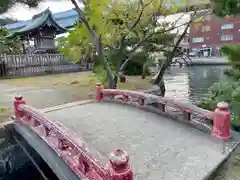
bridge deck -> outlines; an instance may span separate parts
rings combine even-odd
[[[89,103],[84,105],[79,105],[63,109],[48,112],[47,116],[53,120],[57,120],[66,126],[78,136],[80,136],[90,145],[96,149],[107,159],[109,153],[117,148],[122,148],[128,152],[131,159],[131,163],[135,174],[135,179],[140,180],[155,180],[159,179],[164,180],[201,180],[215,166],[225,157],[222,153],[223,144],[209,135],[185,125],[158,115],[140,110],[136,108],[119,104],[107,103]]]

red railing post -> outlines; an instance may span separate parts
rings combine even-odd
[[[109,167],[108,165],[109,170],[110,180],[133,180],[133,173],[129,163],[129,157],[125,151],[118,149],[117,150],[111,153],[109,159]]]
[[[97,102],[98,100],[98,102],[102,100],[103,96],[102,92],[103,86],[101,83],[96,83],[96,98],[95,98]]]
[[[19,109],[19,107],[21,104],[25,104],[25,101],[21,95],[17,95],[19,96],[15,96],[14,103],[14,110],[15,118],[18,119],[21,117],[22,117],[22,113]]]
[[[221,102],[217,104],[217,107],[214,114],[213,118],[213,122],[212,135],[220,139],[224,140],[228,140],[230,137],[230,114],[229,107],[228,103],[222,102]]]

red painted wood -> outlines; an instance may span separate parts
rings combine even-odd
[[[125,152],[121,150],[117,150],[111,154],[108,164],[104,165],[103,162],[103,157],[95,150],[90,148],[84,140],[79,137],[78,138],[73,134],[65,127],[61,124],[59,122],[48,119],[41,111],[34,108],[25,104],[25,102],[22,97],[16,97],[14,102],[15,112],[15,120],[19,121],[27,126],[33,130],[55,151],[65,162],[80,179],[99,180],[133,180],[133,174],[129,164],[129,158]],[[116,161],[122,158],[127,160],[125,161]],[[124,152],[121,154],[118,152]]]
[[[48,119],[43,112],[25,104],[24,99],[20,96],[15,98],[14,104],[15,112],[15,120],[19,121],[27,126],[37,133],[65,162],[80,179],[99,180],[133,180],[133,173],[129,163],[129,158],[126,152],[118,149],[110,154],[109,161],[107,165],[104,164],[104,158],[94,149],[90,148],[87,144],[81,137],[77,137],[65,127],[63,125],[56,121]],[[127,90],[111,89],[104,89],[102,85],[98,84],[96,87],[96,101],[100,101],[106,99],[116,100],[128,104],[133,104],[137,106],[146,106],[150,104],[154,104],[154,107],[164,107],[160,109],[165,112],[165,107],[170,107],[181,110],[185,114],[193,114],[201,116],[207,119],[213,120],[213,128],[212,135],[218,138],[225,140],[229,139],[230,135],[230,113],[228,108],[220,106],[213,112],[197,107],[189,103],[184,103],[170,98],[157,96],[145,93]]]
[[[129,157],[126,152],[119,149],[114,152],[110,154],[110,160],[108,165],[110,174],[110,180],[133,180],[133,173],[131,168],[128,162],[129,162]]]
[[[212,132],[212,135],[220,139],[224,140],[228,140],[230,137],[230,112],[227,103],[219,102],[215,111],[216,112],[213,119],[214,123],[212,124],[214,124]]]
[[[15,117],[18,118],[22,116],[22,115],[18,108],[20,106],[18,105],[25,104],[25,101],[21,95],[18,96],[16,96],[14,102],[14,107]]]
[[[44,114],[39,111],[38,110],[26,105],[20,105],[19,110],[23,112],[24,116],[20,118],[20,121],[31,127],[51,148],[55,150],[55,151],[69,166],[80,178],[87,178],[92,179],[101,180],[106,178],[108,174],[106,169],[105,169],[103,164],[99,161],[97,161],[101,159],[98,154],[93,151],[89,151],[87,144],[82,140],[80,138],[76,139],[67,129],[60,124],[50,120],[45,117]],[[33,120],[39,122],[37,127],[31,125],[29,117]]]
[[[205,119],[208,119],[213,121],[212,135],[220,139],[224,140],[228,140],[230,137],[230,114],[229,110],[224,110],[220,108],[217,108],[214,112],[204,109],[197,107],[190,103],[182,102],[167,97],[163,97],[149,94],[146,93],[127,90],[111,89],[106,89],[102,88],[100,94],[102,94],[102,96],[99,100],[109,99],[109,97],[111,97],[110,99],[113,99],[117,101],[120,101],[127,104],[133,104],[137,106],[143,106],[151,104],[155,107],[156,107],[162,111],[165,112],[165,107],[169,107],[180,110],[183,112],[185,118],[187,118],[186,120],[190,121],[191,119],[191,115],[196,115],[201,117]],[[217,128],[217,133],[213,131],[216,131]]]
[[[95,100],[97,101],[101,101],[102,97],[101,89],[102,90],[103,89],[103,85],[101,83],[97,83],[96,86],[96,96]]]
[[[149,103],[155,103],[166,106],[181,110],[182,111],[188,113],[199,115],[211,120],[213,119],[213,116],[214,112],[194,106],[193,104],[181,102],[167,97],[163,97],[134,91],[127,90],[109,89],[102,89],[103,98],[101,99],[107,99],[108,96],[113,95],[117,97],[116,99],[124,101],[126,103],[135,104],[141,106],[143,106]]]

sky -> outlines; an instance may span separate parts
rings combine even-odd
[[[43,11],[49,7],[52,12],[54,13],[63,11],[68,10],[74,8],[70,0],[45,0],[45,1],[40,4],[39,4],[38,8],[29,8],[26,6],[18,4],[16,5],[6,13],[0,16],[12,18],[18,20],[26,20],[31,19],[32,16]],[[166,21],[170,21],[172,22],[179,18],[180,15],[181,17],[181,13],[165,17],[164,20]],[[177,23],[179,24],[183,24],[183,23],[188,21],[190,16],[187,14],[182,17],[182,19]],[[182,31],[184,27],[180,28],[178,30]],[[158,21],[162,22],[161,21],[164,19],[162,19]],[[178,1],[183,1],[181,0],[175,0]],[[195,0],[191,0],[189,1],[193,1]],[[198,0],[201,1],[203,1],[202,0]],[[169,0],[165,0],[167,1]]]
[[[29,8],[26,6],[18,4],[16,5],[6,13],[1,16],[4,17],[9,17],[18,20],[26,20],[31,19],[31,18],[33,15],[41,12],[49,7],[52,12],[59,12],[71,9],[73,8],[73,6],[70,0],[47,0],[40,4],[38,8]]]
[[[13,7],[10,11],[2,15],[0,15],[0,17],[9,17],[18,20],[26,20],[31,19],[31,18],[33,15],[41,12],[49,7],[52,12],[54,13],[63,11],[68,10],[73,8],[73,6],[70,0],[45,0],[44,2],[39,5],[39,7],[34,9],[32,7],[31,9],[26,6],[18,4]],[[196,2],[201,4],[201,3],[205,4],[205,3],[210,1],[208,0],[173,0],[174,1],[175,1],[179,4],[185,3],[189,4],[195,4]],[[172,0],[162,0],[168,3],[171,2]]]

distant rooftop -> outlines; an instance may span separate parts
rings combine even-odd
[[[53,12],[53,16],[58,24],[65,28],[71,28],[74,24],[78,18],[77,12],[73,9],[65,11],[62,12],[54,13]],[[5,26],[10,32],[13,32],[18,30],[24,27],[30,23],[31,19],[29,19],[29,20],[17,22],[18,23],[9,24]]]

